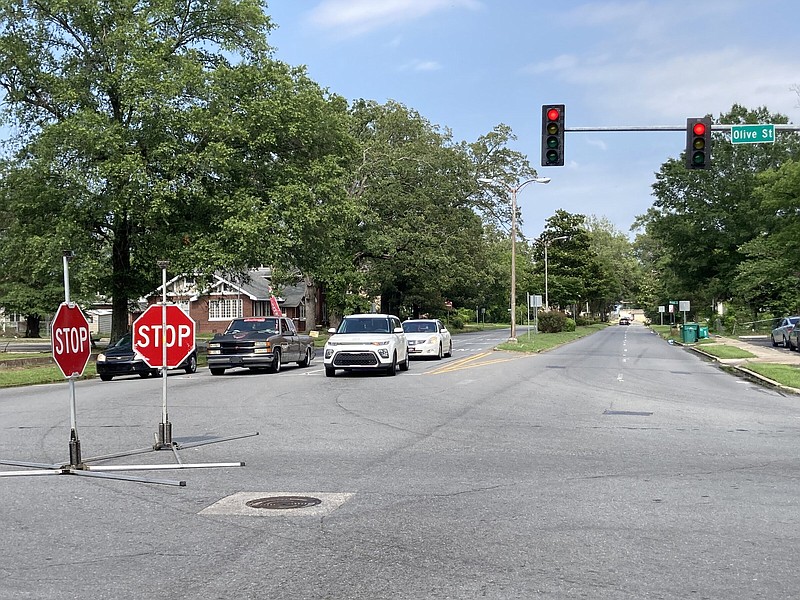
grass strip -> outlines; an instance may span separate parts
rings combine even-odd
[[[504,342],[496,347],[501,350],[531,353],[537,353],[572,341],[596,332],[607,327],[606,323],[576,327],[575,331],[571,332],[547,333],[536,333],[524,334],[518,337],[518,342],[514,343]]]
[[[703,344],[701,350],[706,353],[721,359],[743,359],[754,358],[757,356],[746,350],[734,346],[722,344]]]
[[[792,365],[768,363],[747,363],[746,368],[782,385],[800,389],[800,369],[796,366]]]

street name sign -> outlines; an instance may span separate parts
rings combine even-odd
[[[736,144],[769,143],[774,143],[775,139],[775,128],[774,124],[760,124],[756,125],[735,125],[731,126],[731,143]]]

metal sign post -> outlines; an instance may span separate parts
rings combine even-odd
[[[78,307],[70,306],[69,274],[68,264],[74,255],[71,250],[63,253],[65,297],[65,303],[60,306],[54,321],[54,334],[52,338],[54,358],[69,381],[70,395],[70,439],[69,450],[70,460],[69,464],[51,463],[38,463],[0,459],[0,464],[23,467],[28,470],[16,471],[0,471],[0,477],[51,475],[71,475],[177,486],[186,486],[186,481],[151,479],[115,473],[124,471],[167,470],[218,467],[236,467],[245,466],[245,462],[183,464],[177,452],[179,445],[171,442],[169,446],[173,451],[177,464],[139,465],[89,465],[88,463],[152,451],[159,448],[150,448],[82,459],[77,427],[77,412],[75,398],[75,378],[81,375],[88,361],[87,346],[90,354],[90,337],[88,333],[88,324],[78,308],[79,316],[77,322],[66,317],[59,319],[65,306],[73,310]],[[185,448],[256,435],[257,433],[184,444]],[[61,329],[55,327],[63,322],[65,326]],[[166,386],[166,366],[164,372],[164,386]],[[64,315],[71,314],[67,310]]]

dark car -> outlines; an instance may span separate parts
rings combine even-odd
[[[158,375],[161,369],[149,367],[143,359],[135,354],[132,345],[132,335],[128,333],[97,356],[96,371],[102,381],[111,381],[115,376],[132,375],[138,374],[142,378]],[[197,357],[195,349],[178,367],[188,374],[196,372],[197,368]]]
[[[619,320],[619,325],[630,325],[630,319],[627,317],[621,317]]]

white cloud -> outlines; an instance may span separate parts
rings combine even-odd
[[[404,71],[428,72],[441,70],[443,68],[441,64],[435,61],[427,60],[421,60],[415,59],[401,66],[399,70]]]
[[[399,22],[411,21],[443,10],[462,9],[477,10],[483,5],[477,0],[324,0],[310,13],[310,21],[319,28],[333,30],[344,37],[357,35]]]
[[[607,144],[603,140],[595,138],[591,138],[586,140],[586,144],[597,148],[605,152],[608,148]]]

